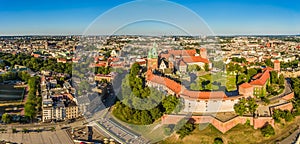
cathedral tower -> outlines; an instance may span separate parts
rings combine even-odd
[[[152,48],[148,51],[147,66],[148,69],[153,70],[157,69],[158,67],[158,58],[157,49],[157,45],[158,44],[154,43]]]

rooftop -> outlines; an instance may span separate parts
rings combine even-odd
[[[270,73],[268,72],[270,72],[267,68],[263,73],[258,75],[258,74],[255,76],[253,77],[257,78],[249,83],[252,85],[265,85],[267,81],[270,77]]]

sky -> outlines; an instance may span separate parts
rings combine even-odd
[[[145,33],[162,34],[179,34],[183,31],[187,33],[201,29],[207,29],[216,35],[258,35],[263,35],[272,34],[276,35],[289,34],[300,34],[300,0],[171,0],[166,5],[162,4],[151,3],[157,0],[139,0],[134,2],[126,0],[52,0],[2,0],[0,3],[0,35],[62,35],[85,34],[94,30],[96,26],[101,27],[96,34],[109,34],[109,30],[116,30],[111,33],[128,34],[141,34]],[[157,15],[158,23],[154,24],[145,20],[142,22],[133,22],[139,18],[146,17],[154,20]],[[130,4],[144,1],[149,2],[148,7],[143,6],[137,7]],[[197,23],[195,15],[199,17],[201,22]],[[177,6],[183,6],[177,12]],[[119,25],[124,27],[116,29]],[[167,5],[169,4],[174,5],[174,7]],[[166,1],[159,1],[163,3]]]

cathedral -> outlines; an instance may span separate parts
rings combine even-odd
[[[205,64],[210,64],[209,59],[208,61],[207,53],[205,48],[200,48],[200,54],[197,53],[195,49],[193,50],[170,50],[162,52],[158,55],[157,49],[157,45],[158,44],[154,43],[152,48],[148,51],[147,64],[147,69],[152,71],[154,70],[158,70],[166,74],[171,74],[177,71],[181,73],[186,73],[188,69],[188,66],[193,65],[197,65],[203,69],[204,69]]]

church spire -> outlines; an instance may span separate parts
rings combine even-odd
[[[157,45],[158,44],[154,43],[152,48],[148,51],[148,58],[151,59],[157,59],[158,57],[157,49]]]
[[[157,45],[158,44],[154,43],[151,51],[152,51],[152,58],[158,58],[157,49]]]

